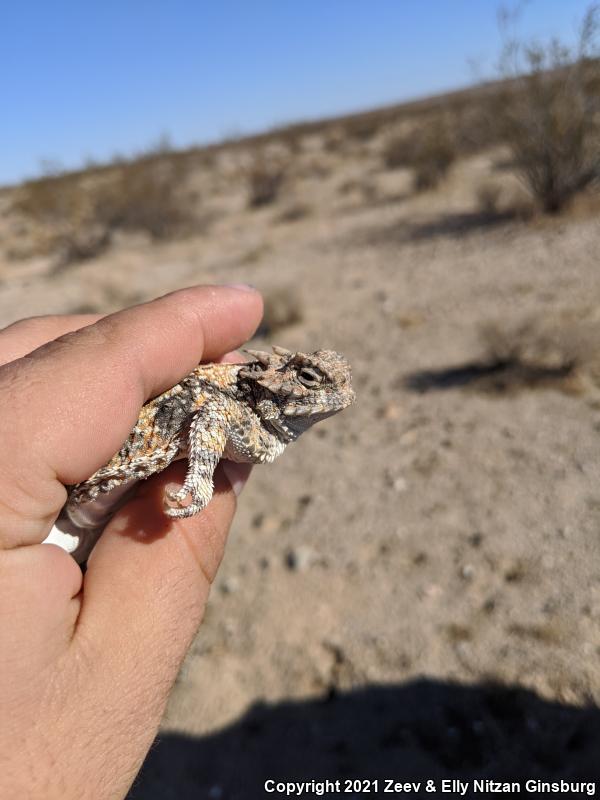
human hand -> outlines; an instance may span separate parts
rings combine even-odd
[[[183,483],[186,462],[179,462],[139,485],[137,494],[115,514],[90,557],[85,577],[71,556],[55,545],[42,543],[66,499],[65,485],[86,479],[118,450],[136,421],[141,404],[178,382],[202,360],[214,361],[249,339],[259,322],[262,306],[259,294],[251,290],[226,287],[197,287],[100,319],[88,316],[29,319],[0,331],[0,505],[0,797],[113,798],[125,796],[156,733],[171,686],[199,624],[235,508],[235,495],[221,467],[215,473],[215,495],[201,515],[173,521],[160,512],[165,486]]]

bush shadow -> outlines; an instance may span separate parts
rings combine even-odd
[[[447,213],[435,218],[416,223],[408,223],[401,221],[383,226],[371,227],[363,231],[351,234],[352,240],[360,244],[373,245],[389,244],[398,245],[428,241],[438,238],[461,238],[480,232],[507,227],[516,223],[524,224],[526,217],[517,210],[510,209],[505,211],[479,211],[456,213]]]
[[[447,213],[434,220],[410,226],[408,233],[408,238],[413,241],[419,241],[441,236],[458,237],[474,232],[504,225],[510,222],[523,220],[517,211],[511,209],[503,211],[480,211],[457,213]]]
[[[193,737],[171,732],[159,735],[129,795],[129,800],[185,800],[202,797],[236,799],[263,798],[265,780],[304,781],[315,779],[372,779],[421,780],[446,778],[512,780],[539,779],[592,780],[600,778],[600,763],[597,756],[600,733],[600,710],[594,706],[579,707],[544,700],[532,691],[514,686],[491,684],[470,686],[422,678],[405,684],[377,686],[341,693],[332,691],[321,700],[254,705],[239,721],[209,736]]]
[[[547,367],[523,364],[517,359],[492,361],[488,363],[474,362],[436,370],[422,370],[411,373],[398,382],[401,387],[417,393],[423,393],[456,389],[468,389],[489,394],[505,394],[528,390],[554,388],[572,394],[574,390],[574,367],[570,365],[555,367]]]

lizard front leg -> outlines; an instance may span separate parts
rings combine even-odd
[[[166,491],[165,513],[172,518],[184,518],[194,515],[207,506],[213,494],[213,477],[214,471],[225,450],[228,430],[228,414],[233,403],[218,393],[204,401],[202,405],[194,414],[189,428],[188,461],[188,468],[183,486],[178,491]]]
[[[269,400],[265,400],[258,403],[255,412],[239,404],[234,404],[231,413],[226,448],[224,454],[225,458],[236,462],[257,463],[270,463],[282,453],[290,438],[282,427],[279,418],[279,411],[275,403]],[[269,424],[276,433],[269,430],[265,427],[265,422]]]
[[[276,435],[266,430],[257,414],[225,395],[216,394],[204,402],[192,419],[189,432],[188,469],[183,486],[177,491],[167,491],[165,513],[172,518],[182,518],[192,516],[206,507],[213,494],[213,473],[221,457],[237,462],[254,463],[272,462],[285,448],[285,443]]]

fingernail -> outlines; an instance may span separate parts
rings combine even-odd
[[[240,495],[247,481],[251,471],[251,464],[238,463],[226,460],[221,461],[223,471],[229,482],[236,497]]]
[[[242,283],[225,283],[224,286],[248,292],[257,292],[258,290],[256,287],[250,284]]]

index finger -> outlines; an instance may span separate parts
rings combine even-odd
[[[174,385],[202,360],[213,360],[242,344],[252,335],[260,319],[263,301],[254,290],[218,286],[189,288],[108,316],[94,324],[50,342],[29,355],[0,367],[0,514],[3,518],[0,542],[7,547],[42,541],[67,496],[63,484],[73,484],[85,479],[111,458],[128,436],[144,402]]]
[[[103,314],[75,314],[71,315],[52,315],[32,317],[16,321],[0,331],[0,365],[4,364],[22,357],[46,343],[65,334],[79,329],[96,322],[104,316]]]

